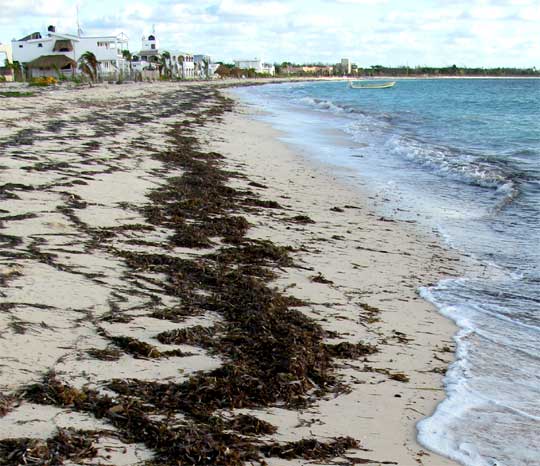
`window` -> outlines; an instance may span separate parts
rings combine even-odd
[[[19,45],[19,48],[23,48],[23,45]]]
[[[109,48],[109,44],[108,42],[98,41],[97,44],[98,47],[102,47]]]
[[[43,47],[43,44],[42,43],[38,43],[38,47],[41,48]]]

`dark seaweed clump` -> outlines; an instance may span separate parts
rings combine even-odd
[[[0,392],[0,418],[5,416],[12,408],[16,402],[16,398],[12,396],[8,395],[5,395]]]
[[[96,457],[97,451],[93,445],[96,435],[90,432],[80,432],[69,430],[59,430],[55,436],[49,439],[44,440],[25,438],[0,440],[0,465],[10,466],[27,465],[32,465],[51,466],[62,465],[67,461],[74,463]]]
[[[348,342],[342,342],[335,345],[331,345],[327,344],[326,347],[328,351],[333,357],[341,359],[355,359],[376,353],[378,350],[376,346],[361,342],[355,344]]]

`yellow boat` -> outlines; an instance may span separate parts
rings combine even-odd
[[[396,82],[374,83],[356,84],[355,84],[351,81],[349,81],[349,87],[353,89],[378,89],[389,88],[393,87],[396,83]]]

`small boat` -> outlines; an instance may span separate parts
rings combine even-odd
[[[356,84],[351,81],[349,81],[349,87],[355,89],[377,89],[390,88],[392,87],[396,84],[395,80],[394,82],[376,83],[364,83]]]

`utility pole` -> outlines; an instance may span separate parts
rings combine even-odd
[[[80,26],[79,17],[79,4],[77,4],[76,7],[76,11],[77,29],[77,34],[79,38],[80,38],[83,31],[82,30]]]

